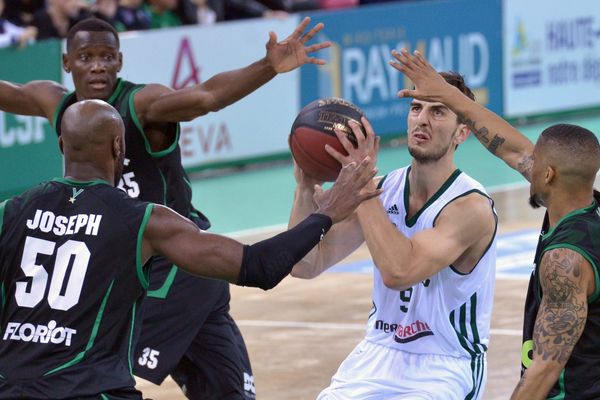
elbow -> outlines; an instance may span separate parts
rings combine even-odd
[[[394,290],[405,290],[413,286],[414,284],[409,278],[406,274],[399,271],[393,270],[387,270],[379,268],[383,283],[388,288]]]
[[[293,277],[301,279],[312,279],[320,275],[320,271],[315,267],[303,262],[299,262],[301,263],[296,264],[292,270],[290,274]]]

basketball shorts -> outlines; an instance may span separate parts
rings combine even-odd
[[[223,393],[244,393],[235,399],[254,398],[253,378],[249,359],[243,339],[235,323],[229,314],[229,282],[211,279],[199,278],[173,268],[167,260],[159,257],[154,260],[150,275],[150,290],[142,305],[142,324],[134,355],[134,375],[160,385],[169,374],[181,385],[189,399],[224,399]]]
[[[487,375],[485,353],[474,359],[435,355],[409,353],[363,340],[342,363],[332,379],[331,384],[318,395],[317,400],[446,400],[481,399]]]

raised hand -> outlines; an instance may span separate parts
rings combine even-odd
[[[336,128],[334,131],[339,140],[348,154],[347,156],[339,152],[329,145],[325,145],[325,150],[343,166],[345,166],[352,162],[359,163],[366,157],[369,157],[376,166],[377,156],[379,149],[380,136],[376,136],[370,123],[366,117],[362,117],[361,122],[364,129],[364,134],[362,131],[360,125],[353,121],[347,123],[352,130],[357,142],[357,148],[353,144],[348,138],[346,133]]]
[[[267,53],[266,58],[273,68],[278,73],[282,73],[290,71],[308,63],[323,65],[325,64],[325,60],[309,56],[308,54],[331,46],[331,42],[328,41],[307,46],[305,44],[324,28],[324,24],[320,22],[306,33],[304,32],[310,22],[310,18],[306,16],[291,35],[281,42],[277,42],[277,36],[273,31],[269,32],[269,40],[266,45]]]
[[[404,74],[415,84],[415,90],[405,89],[398,91],[398,97],[410,97],[425,101],[432,102],[440,101],[441,93],[445,90],[452,87],[445,80],[425,59],[419,51],[414,51],[412,55],[405,49],[401,49],[400,52],[393,50],[392,55],[395,60],[390,60],[390,65]]]
[[[367,156],[360,163],[351,162],[343,166],[337,179],[331,188],[324,192],[320,185],[315,185],[315,193],[313,198],[318,208],[316,212],[328,215],[334,223],[341,221],[353,213],[362,202],[377,196],[382,192],[381,189],[363,190],[366,185],[371,182],[377,171],[373,160]]]

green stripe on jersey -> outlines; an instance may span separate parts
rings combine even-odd
[[[0,203],[0,237],[2,233],[3,223],[4,217],[5,207],[9,200],[5,200],[4,202]]]
[[[133,342],[134,330],[136,317],[136,313],[137,303],[134,303],[132,309],[131,323],[128,350],[128,355],[129,371],[133,378],[133,375],[132,356]]]
[[[86,352],[92,348],[100,326],[106,304],[112,289],[115,280],[113,280],[107,290],[101,304],[93,326],[91,334],[87,344],[84,350],[79,353],[71,360],[45,373],[44,377],[62,370],[78,363],[82,360]]]
[[[563,369],[560,375],[558,382],[560,390],[559,394],[550,398],[547,399],[549,400],[564,400],[565,396],[565,386],[564,381],[565,369]]]
[[[175,278],[178,269],[177,266],[173,265],[169,273],[162,286],[156,290],[148,291],[147,296],[154,298],[164,299],[166,298]]]
[[[147,205],[140,227],[138,231],[137,239],[136,252],[136,270],[138,278],[143,288],[147,289],[149,285],[149,281],[148,276],[144,273],[143,269],[142,250],[143,237],[149,220],[153,209],[153,205],[151,203]]]

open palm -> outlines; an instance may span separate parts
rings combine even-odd
[[[325,60],[309,56],[310,53],[329,47],[332,44],[328,41],[307,46],[306,43],[324,28],[324,24],[320,23],[316,25],[306,33],[304,32],[310,22],[310,18],[306,17],[294,31],[291,35],[281,42],[277,42],[277,35],[273,32],[269,32],[269,40],[266,45],[267,53],[267,59],[275,71],[275,72],[280,73],[288,72],[308,63],[320,65],[325,65]]]

